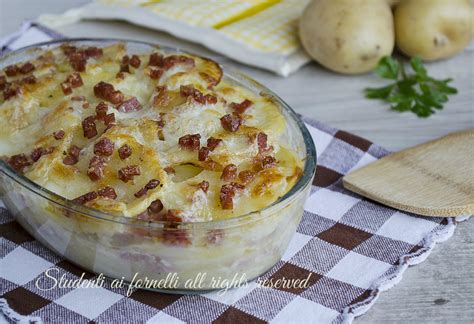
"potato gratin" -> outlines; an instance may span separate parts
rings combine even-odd
[[[146,54],[128,55],[125,45],[117,44],[102,48],[65,45],[42,53],[37,59],[6,67],[0,74],[0,155],[13,168],[38,184],[68,199],[108,213],[147,220],[200,221],[229,218],[259,210],[273,203],[290,190],[300,176],[303,163],[295,152],[283,146],[279,139],[285,128],[285,120],[276,104],[267,96],[256,94],[225,79],[220,65],[210,60],[186,54],[165,55],[158,50]]]

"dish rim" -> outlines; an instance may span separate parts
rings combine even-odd
[[[209,226],[220,226],[224,224],[223,228],[232,227],[232,225],[241,226],[244,220],[255,221],[260,220],[272,215],[273,209],[283,208],[287,205],[304,190],[315,175],[317,158],[315,145],[308,130],[299,116],[288,104],[269,88],[243,73],[226,65],[217,62],[222,69],[224,77],[232,80],[249,90],[270,96],[287,114],[296,124],[303,138],[306,154],[305,162],[302,175],[289,191],[271,204],[258,210],[234,217],[224,219],[193,222],[149,221],[123,216],[119,216],[101,211],[87,206],[77,204],[68,199],[45,188],[17,172],[4,161],[0,159],[0,172],[33,194],[39,196],[60,207],[80,215],[102,221],[117,223],[128,226],[152,228],[162,228],[167,225],[172,224],[179,225],[179,228],[205,228]],[[63,38],[34,44],[11,51],[0,57],[0,65],[7,59],[32,50],[47,50],[47,47],[63,44],[80,43],[95,43],[102,48],[109,43],[132,43],[162,50],[166,53],[181,53],[199,57],[204,57],[189,51],[184,51],[179,48],[149,42],[117,38],[84,38]],[[251,217],[259,213],[260,217]]]

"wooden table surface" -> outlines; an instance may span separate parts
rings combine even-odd
[[[315,64],[310,64],[288,78],[283,78],[268,72],[244,66],[205,49],[198,45],[179,40],[169,35],[119,22],[96,22],[88,21],[59,28],[58,31],[69,37],[117,37],[156,42],[177,47],[209,56],[222,63],[237,67],[275,91],[298,112],[331,125],[354,133],[392,150],[398,150],[431,140],[451,132],[474,127],[474,50],[469,50],[449,60],[428,64],[429,73],[442,78],[454,77],[453,85],[459,89],[459,94],[451,98],[444,110],[427,119],[421,119],[410,113],[402,114],[390,111],[384,103],[366,100],[362,93],[364,87],[379,85],[380,80],[373,75],[353,76],[344,76],[332,73]],[[474,221],[469,221],[459,225],[453,237],[447,242],[437,245],[426,261],[406,271],[401,282],[389,291],[382,293],[374,306],[364,315],[356,319],[355,323],[379,323],[383,322],[404,323],[472,323],[474,316]],[[23,20],[32,19],[43,13],[59,13],[65,10],[89,2],[85,0],[0,0],[0,38],[17,30]],[[474,163],[472,159],[465,163]]]

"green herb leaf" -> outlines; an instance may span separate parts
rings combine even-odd
[[[417,57],[415,57],[411,59],[410,63],[412,68],[417,75],[422,78],[425,79],[427,78],[427,71],[422,62],[421,58]]]
[[[381,77],[387,79],[397,80],[400,70],[400,66],[399,62],[391,57],[386,56],[382,58],[375,70],[375,73]]]
[[[416,57],[410,60],[410,64],[413,74],[409,75],[405,70],[404,64],[391,57],[384,57],[380,61],[374,72],[381,77],[386,79],[395,80],[395,82],[386,86],[379,88],[369,88],[365,89],[365,94],[368,99],[381,99],[391,104],[391,109],[400,112],[411,111],[420,117],[425,118],[443,108],[443,104],[448,101],[448,96],[458,93],[457,89],[448,85],[453,79],[438,80],[430,77],[420,58]]]
[[[457,89],[454,88],[447,85],[452,81],[452,79],[440,80],[438,80],[430,78],[430,80],[433,84],[436,87],[441,91],[448,94],[456,94],[458,93]]]
[[[390,94],[395,86],[394,85],[390,85],[385,87],[379,88],[369,88],[365,89],[366,96],[367,98],[376,99],[386,99]]]

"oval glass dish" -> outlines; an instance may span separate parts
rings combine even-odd
[[[149,221],[109,214],[73,202],[40,186],[14,170],[4,161],[0,159],[0,192],[3,202],[19,223],[40,242],[69,261],[87,270],[128,281],[145,279],[163,282],[170,274],[175,274],[180,279],[171,286],[155,286],[147,287],[166,292],[189,293],[223,288],[215,285],[215,280],[253,280],[267,271],[280,260],[303,215],[303,207],[311,186],[316,166],[316,151],[310,134],[295,112],[273,92],[246,76],[224,67],[224,79],[230,83],[238,85],[252,92],[269,98],[276,104],[287,123],[280,139],[283,144],[294,151],[304,164],[301,176],[287,193],[269,206],[257,211],[227,219],[196,222],[185,222]],[[12,64],[32,59],[42,52],[65,44],[102,47],[118,43],[126,44],[128,54],[145,53],[158,49],[165,54],[184,53],[179,50],[141,42],[111,39],[70,39],[43,43],[12,52],[0,58],[0,70]],[[198,288],[184,285],[189,280],[195,280],[199,274],[205,274]]]

